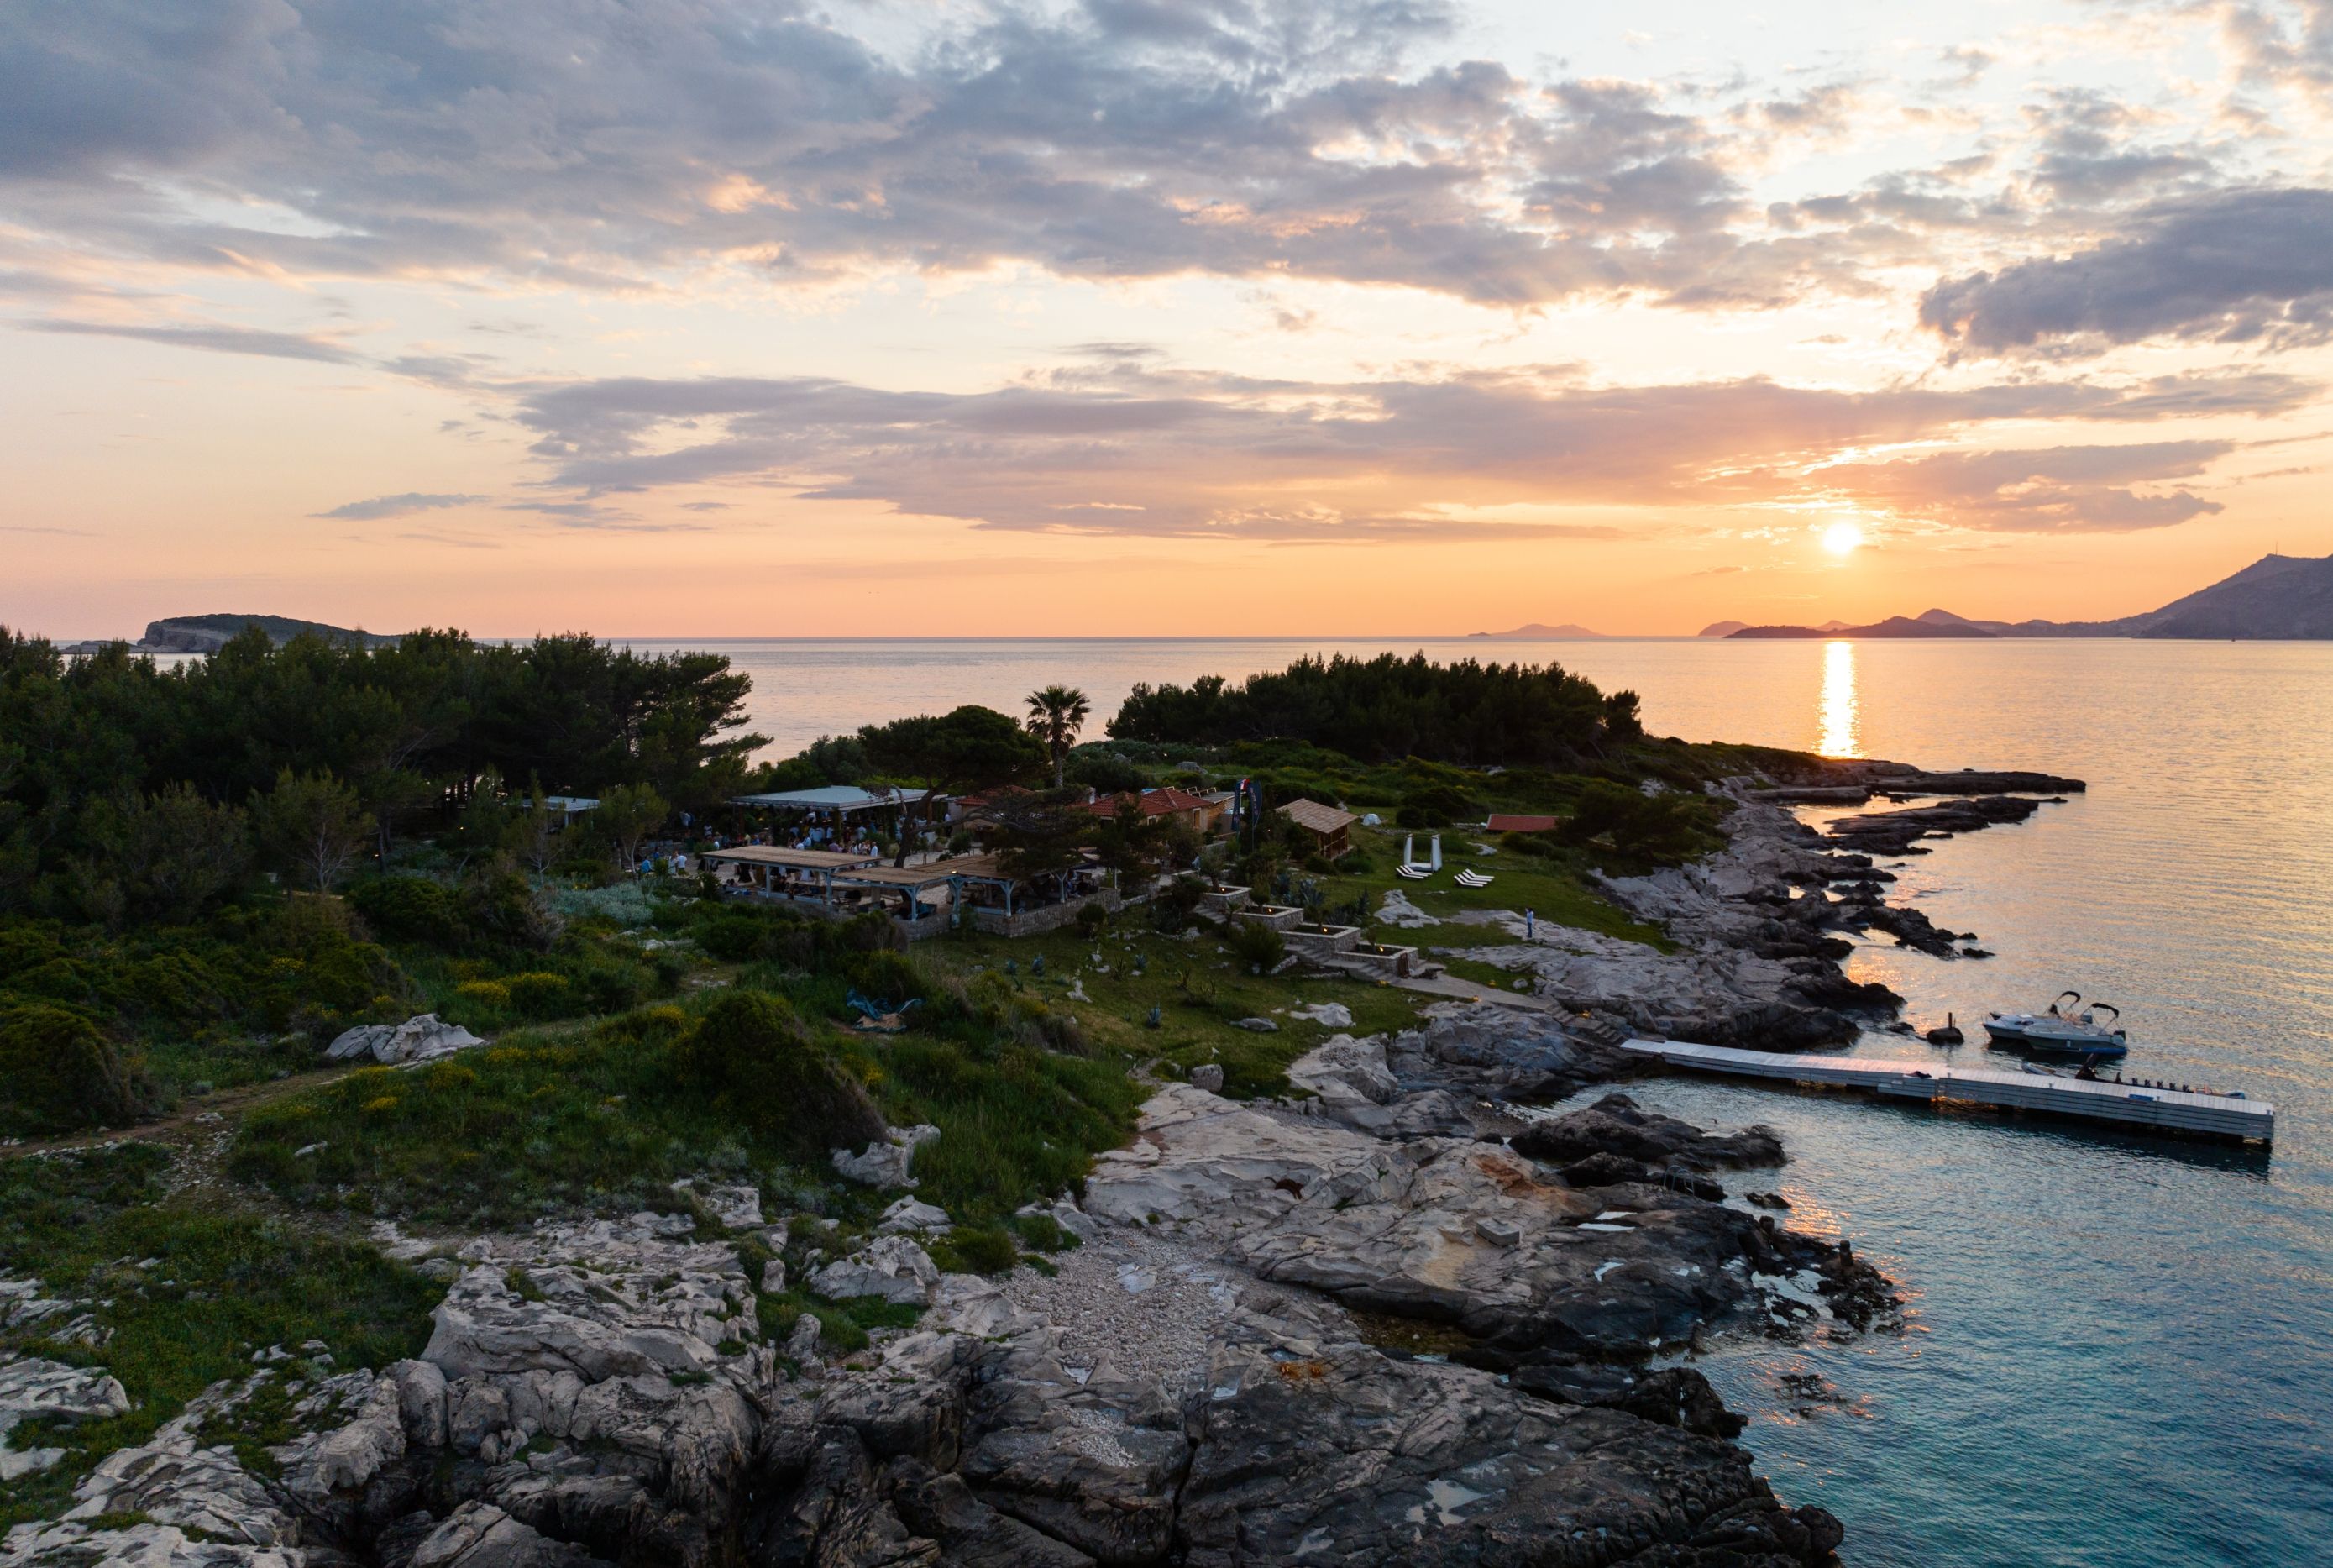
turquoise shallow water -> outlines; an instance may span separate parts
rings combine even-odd
[[[756,726],[788,752],[819,733],[970,700],[1001,707],[1053,679],[1081,684],[1107,715],[1130,684],[1280,667],[1300,651],[1400,649],[1559,660],[1607,685],[1635,687],[1656,731],[1896,757],[1933,766],[2037,766],[2088,779],[2088,794],[1904,862],[1904,884],[1943,925],[1978,931],[1994,960],[1945,963],[1884,946],[1863,949],[1851,967],[1906,994],[1915,1021],[2040,1005],[2069,985],[2126,1007],[2134,1073],[2243,1089],[2279,1106],[2279,1144],[2265,1156],[1714,1082],[1661,1081],[1640,1097],[1707,1124],[1772,1123],[1793,1155],[1780,1181],[1803,1224],[1836,1228],[1904,1284],[1915,1301],[1906,1333],[1783,1352],[1757,1341],[1718,1347],[1700,1363],[1752,1423],[1744,1439],[1787,1496],[1828,1504],[1848,1522],[1850,1562],[1893,1565],[2333,1564],[2333,1096],[2324,1082],[2333,1058],[2333,645],[2126,643],[1723,643],[1666,640],[1539,644],[1264,642],[713,643],[756,677]],[[1932,1049],[1885,1035],[1857,1048],[1878,1055]],[[1811,1373],[1828,1390],[1808,1400],[1782,1381]]]

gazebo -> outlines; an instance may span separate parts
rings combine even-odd
[[[1279,812],[1311,839],[1320,855],[1332,861],[1350,851],[1349,829],[1360,819],[1355,814],[1301,797],[1281,807]]]

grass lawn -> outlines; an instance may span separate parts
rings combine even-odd
[[[1462,911],[1532,909],[1541,922],[1567,926],[1672,951],[1675,946],[1657,926],[1637,921],[1594,890],[1582,863],[1569,856],[1540,857],[1496,848],[1487,854],[1475,853],[1475,845],[1488,841],[1470,829],[1442,830],[1445,869],[1426,881],[1409,881],[1396,873],[1405,837],[1414,837],[1420,860],[1426,855],[1431,832],[1356,827],[1353,840],[1367,860],[1369,870],[1357,876],[1334,875],[1318,879],[1326,899],[1333,906],[1363,892],[1372,911],[1379,908],[1384,892],[1398,890],[1415,907],[1445,923],[1442,930],[1379,928],[1376,939],[1400,944],[1482,946],[1495,938],[1495,928],[1448,925],[1450,918]],[[1455,883],[1454,872],[1463,867],[1493,877],[1490,887],[1468,890]]]
[[[1224,948],[1215,926],[1197,920],[1202,935],[1194,940],[1149,929],[1145,910],[1130,910],[1092,941],[1071,931],[1011,939],[978,934],[949,937],[918,948],[917,959],[963,976],[1014,964],[1016,983],[1056,1011],[1070,1014],[1098,1050],[1138,1063],[1157,1063],[1180,1076],[1204,1063],[1224,1066],[1226,1094],[1243,1099],[1286,1092],[1285,1066],[1338,1030],[1286,1015],[1288,1009],[1326,1002],[1344,1005],[1355,1018],[1350,1033],[1366,1034],[1402,1028],[1415,1023],[1422,998],[1391,986],[1343,977],[1255,976]],[[1236,1019],[1264,1017],[1280,1026],[1275,1034],[1235,1028]],[[1044,974],[1034,974],[1033,957],[1044,958]],[[1161,1018],[1156,1028],[1147,1020],[1154,1006]]]

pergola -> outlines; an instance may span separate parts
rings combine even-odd
[[[736,867],[738,881],[764,897],[830,904],[831,880],[839,872],[878,865],[878,857],[840,851],[749,845],[706,852],[702,859],[706,864],[724,863]]]
[[[982,929],[1017,935],[1031,921],[1046,929],[1061,906],[1079,903],[1097,894],[1111,899],[1106,870],[1089,862],[1030,878],[1007,873],[997,853],[974,854],[909,866],[888,866],[876,857],[837,851],[744,845],[705,854],[706,862],[733,865],[745,894],[789,901],[833,917],[887,908],[912,938],[934,934],[941,928],[938,890],[946,888],[946,924],[957,924],[968,917]],[[1054,882],[1058,897],[1031,899],[1031,883]]]
[[[732,797],[731,805],[790,813],[841,832],[855,819],[892,813],[898,820],[892,825],[903,827],[906,809],[924,801],[930,792],[918,789],[867,789],[846,785],[834,785],[802,790],[762,793]]]

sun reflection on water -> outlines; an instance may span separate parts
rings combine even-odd
[[[1823,681],[1819,707],[1819,738],[1817,750],[1825,756],[1851,757],[1862,755],[1855,644],[1847,640],[1835,640],[1826,644]]]

